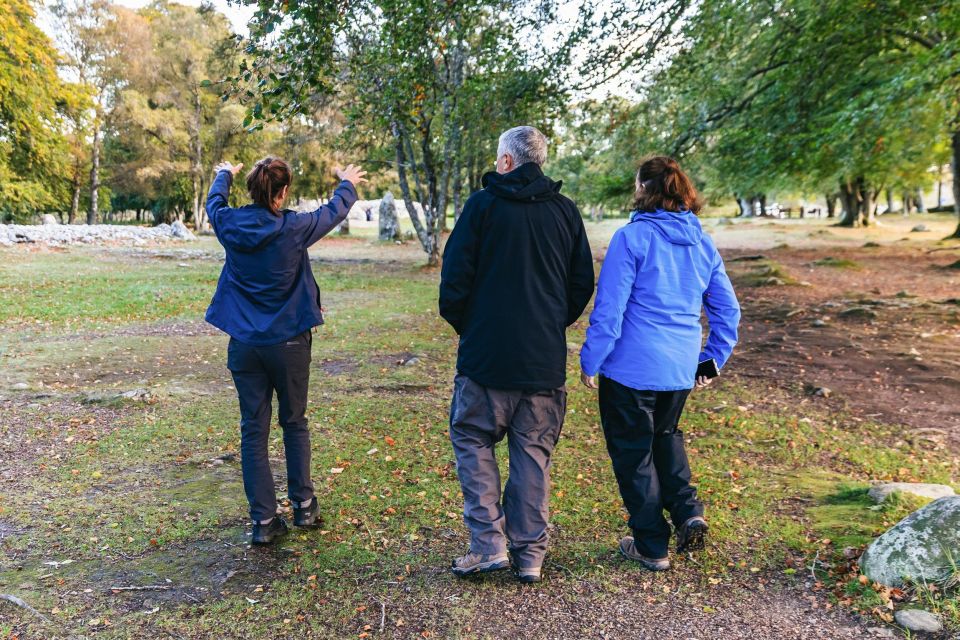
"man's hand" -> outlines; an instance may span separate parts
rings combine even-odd
[[[223,161],[215,166],[215,172],[218,173],[223,170],[230,171],[233,176],[236,176],[238,172],[242,169],[243,163],[235,165],[228,161]]]
[[[338,166],[333,170],[339,179],[351,182],[354,186],[367,182],[366,178],[367,172],[362,170],[361,166],[356,166],[352,164],[348,164],[346,169]]]
[[[582,371],[581,374],[581,381],[583,385],[591,389],[599,389],[596,381],[596,376],[591,376]]]
[[[700,376],[696,379],[695,384],[696,388],[703,388],[707,386],[712,383],[713,379],[706,376]]]

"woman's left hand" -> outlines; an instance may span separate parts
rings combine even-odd
[[[243,167],[243,163],[235,165],[228,161],[224,161],[215,166],[215,173],[218,173],[223,170],[231,171],[231,174],[235,176]]]
[[[706,376],[699,376],[696,380],[695,384],[696,388],[703,388],[707,386],[712,383],[713,379]]]
[[[586,372],[581,372],[581,381],[583,385],[591,389],[598,389],[596,381],[596,376],[591,376],[585,373]]]

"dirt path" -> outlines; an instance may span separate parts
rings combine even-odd
[[[815,393],[833,410],[846,410],[857,416],[905,426],[904,436],[913,435],[960,450],[960,376],[956,367],[960,359],[960,270],[948,267],[960,252],[929,252],[919,248],[885,249],[881,256],[869,248],[833,249],[828,254],[839,267],[823,264],[825,252],[783,249],[763,252],[766,257],[785,268],[786,273],[805,285],[738,287],[744,312],[740,345],[728,371],[745,385],[764,384],[794,390],[801,385],[809,395]],[[741,259],[753,255],[742,251],[730,253],[727,258],[733,280],[742,282],[767,262]]]

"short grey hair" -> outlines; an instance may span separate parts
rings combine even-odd
[[[531,162],[541,165],[545,163],[547,156],[547,140],[543,133],[531,126],[519,126],[510,129],[502,134],[499,139],[498,150],[498,157],[508,152],[513,158],[515,167]]]

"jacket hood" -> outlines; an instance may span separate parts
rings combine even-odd
[[[280,234],[284,221],[284,211],[280,216],[274,215],[264,208],[258,205],[249,205],[233,210],[218,219],[219,229],[219,236],[222,242],[234,250],[242,252],[251,252],[266,244]]]
[[[500,174],[496,172],[488,172],[481,178],[482,185],[494,195],[511,200],[530,202],[541,202],[551,200],[559,194],[563,182],[551,180],[544,175],[539,165],[530,161],[506,174]]]
[[[693,246],[701,242],[703,235],[702,227],[697,217],[691,211],[676,212],[661,210],[651,212],[634,212],[631,217],[631,223],[646,223],[652,225],[664,239],[675,245]]]

